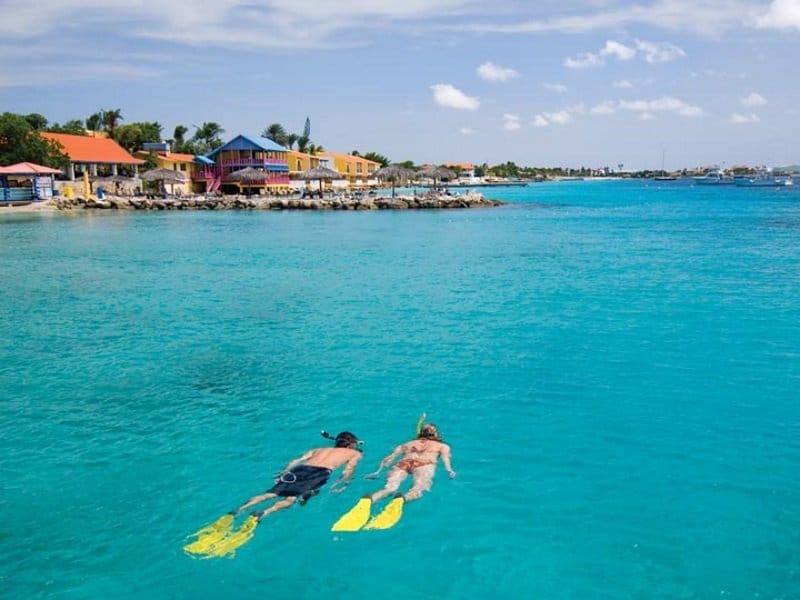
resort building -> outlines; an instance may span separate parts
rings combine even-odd
[[[172,170],[182,174],[185,178],[185,182],[175,184],[171,186],[174,191],[180,194],[195,192],[206,192],[206,180],[202,178],[195,178],[195,172],[203,172],[207,167],[208,163],[213,164],[213,162],[191,154],[170,152],[170,146],[166,141],[158,143],[145,143],[143,150],[136,152],[137,157],[145,160],[151,156],[155,156],[156,168]]]
[[[76,180],[76,172],[87,172],[93,177],[98,176],[98,168],[108,174],[116,176],[120,166],[127,167],[135,174],[139,165],[143,165],[145,161],[135,158],[112,139],[104,137],[92,137],[69,134],[45,132],[40,132],[41,138],[56,142],[62,147],[62,151],[69,159],[66,175],[70,181]]]
[[[444,164],[443,166],[449,169],[456,171],[459,175],[459,179],[464,180],[468,180],[470,181],[475,179],[475,168],[474,164],[470,163],[462,162],[464,163],[456,163]]]
[[[219,190],[231,193],[238,193],[242,191],[242,187],[255,188],[262,192],[281,192],[289,190],[289,166],[287,160],[287,149],[266,138],[255,136],[247,136],[240,134],[204,157],[197,157],[198,161],[204,164],[193,173],[192,180],[205,185],[205,191],[212,192]],[[246,178],[237,173],[249,168]]]
[[[317,155],[305,153],[290,149],[287,151],[288,159],[290,183],[291,187],[295,190],[301,190],[310,184],[301,178],[302,173],[311,169],[319,167],[324,167],[332,170],[336,170],[332,160],[329,156],[322,154]],[[346,187],[347,183],[342,180],[330,182],[329,187]]]
[[[344,177],[348,187],[361,187],[369,185],[377,185],[377,180],[371,175],[381,167],[380,163],[358,156],[329,152],[324,152],[321,156],[329,158],[332,164],[332,168],[337,171]]]

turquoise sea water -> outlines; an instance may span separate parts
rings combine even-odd
[[[0,217],[0,596],[7,598],[273,598],[370,597],[531,598],[799,598],[800,582],[800,190],[752,190],[633,182],[567,182],[484,191],[517,203],[496,209],[414,212],[294,212],[78,213]],[[367,441],[361,474],[372,471],[392,446],[410,436],[423,409],[453,447],[454,481],[440,469],[433,490],[391,531],[332,535],[330,524],[375,484],[359,477],[341,497],[324,492],[307,504],[266,519],[233,560],[192,560],[182,550],[183,537],[271,484],[271,474],[308,447],[321,443],[318,431],[349,429]]]

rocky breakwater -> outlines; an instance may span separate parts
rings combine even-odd
[[[399,209],[447,209],[489,207],[500,205],[504,202],[484,198],[481,194],[474,193],[454,196],[440,195],[381,197],[352,197],[336,196],[319,199],[255,197],[235,196],[199,196],[179,198],[154,199],[141,197],[124,197],[108,196],[101,200],[91,198],[87,199],[80,197],[67,198],[61,197],[53,202],[59,210],[88,209],[129,210],[376,210]]]

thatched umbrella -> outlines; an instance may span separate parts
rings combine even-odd
[[[181,172],[170,169],[160,168],[156,168],[144,172],[140,174],[141,181],[161,181],[167,183],[182,183],[186,181],[186,177]]]
[[[415,175],[415,171],[399,165],[388,165],[390,166],[383,167],[374,172],[373,176],[380,180],[391,181],[392,185],[392,197],[395,197],[395,186],[396,182],[409,179]]]
[[[319,180],[320,184],[320,194],[323,190],[323,181],[331,181],[335,179],[343,179],[344,177],[339,172],[323,166],[318,166],[300,173],[299,178],[308,181],[315,180]]]
[[[162,168],[155,168],[139,174],[142,181],[151,182],[161,182],[162,185],[169,183],[174,191],[174,183],[184,183],[186,179],[185,175],[178,171]]]
[[[456,178],[456,172],[441,166],[428,170],[419,172],[420,177],[433,179],[435,188],[437,180],[447,179],[448,180]]]
[[[225,181],[239,183],[240,191],[245,187],[260,186],[265,184],[267,179],[268,175],[265,171],[251,167],[246,168],[234,171],[225,176]]]

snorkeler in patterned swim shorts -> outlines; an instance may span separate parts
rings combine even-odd
[[[334,437],[335,444],[333,448],[317,448],[292,461],[286,466],[273,487],[262,494],[254,496],[233,512],[235,516],[250,507],[275,497],[284,497],[265,510],[252,513],[259,520],[270,514],[289,507],[299,498],[302,506],[326,484],[333,470],[343,465],[345,466],[340,479],[332,485],[332,491],[341,492],[349,483],[362,454],[358,449],[361,442],[351,433],[343,432]]]

